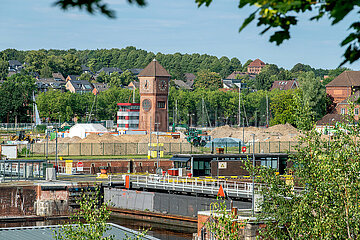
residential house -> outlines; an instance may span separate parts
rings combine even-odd
[[[239,76],[249,76],[249,78],[253,78],[247,72],[235,71],[234,71],[224,79],[222,80],[224,92],[225,91],[238,89],[239,87],[243,88],[245,87],[245,83],[242,83],[242,80],[237,78],[239,78]]]
[[[23,67],[23,66],[18,60],[10,60],[8,61],[9,63],[8,71],[10,72],[14,72],[16,73],[20,72],[20,71]]]
[[[350,114],[349,109],[350,111],[350,107],[351,107],[349,103],[355,102],[354,111],[354,116],[355,120],[359,120],[359,110],[360,106],[357,104],[356,104],[359,99],[360,95],[360,90],[359,90],[355,92],[355,93],[336,105],[336,106],[332,113],[341,114],[341,115]]]
[[[128,70],[135,76],[136,76],[144,69],[138,68],[134,68],[132,69],[126,69]]]
[[[282,90],[288,90],[298,88],[299,86],[298,82],[294,79],[295,80],[281,81],[274,81],[271,88],[270,87],[270,91],[277,89]]]
[[[89,81],[85,80],[68,80],[65,85],[66,89],[73,93],[78,93],[82,94],[83,93],[92,92],[93,88],[92,84]]]
[[[194,82],[194,81],[196,77],[193,73],[186,73],[184,74],[185,76],[185,83],[191,88],[193,88]]]
[[[334,100],[334,103],[338,103],[342,102],[357,91],[358,90],[360,90],[360,71],[344,71],[344,72],[337,76],[336,78],[326,85],[326,93],[330,95]]]
[[[123,72],[120,68],[112,67],[104,67],[100,69],[97,73],[97,75],[101,73],[101,72],[105,72],[106,75],[109,75],[115,72],[119,72],[117,73],[122,74]]]
[[[81,76],[77,75],[68,75],[66,79],[66,81],[74,81],[79,80],[77,79]]]
[[[255,60],[248,65],[247,69],[247,73],[251,74],[255,74],[256,75],[260,73],[261,71],[266,65],[264,62],[259,59],[257,59]]]
[[[50,90],[51,89],[55,90],[59,90],[63,92],[65,92],[65,86],[66,82],[62,80],[57,80],[54,78],[39,78],[35,83],[39,92],[46,92]]]
[[[90,69],[90,68],[84,65],[81,65],[82,71],[82,73],[89,73],[90,75],[94,75],[94,74]]]
[[[139,85],[140,85],[139,81],[133,81],[128,84],[128,88],[131,89],[136,88],[134,89],[139,89]]]
[[[59,73],[52,73],[52,77],[53,77],[55,81],[66,81],[66,80],[62,74],[58,72]]]
[[[92,86],[93,84],[93,89],[92,91],[94,95],[99,94],[97,93],[101,92],[105,91],[109,89],[109,85],[105,83],[93,83]]]
[[[192,88],[185,82],[181,80],[175,80],[177,79],[173,80],[172,81],[172,82],[177,89],[181,89],[192,90]]]

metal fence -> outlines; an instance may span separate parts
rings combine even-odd
[[[296,152],[295,147],[298,143],[296,142],[285,141],[287,142],[258,142],[254,145],[246,146],[246,149],[243,149],[244,145],[231,143],[212,144],[208,147],[195,147],[189,143],[185,142],[179,143],[164,143],[161,149],[165,155],[182,154],[202,154],[219,153],[232,154],[241,153],[245,150],[245,153],[279,153]],[[147,155],[149,150],[148,143],[58,143],[58,156],[113,156],[136,155]],[[18,151],[21,155],[36,156],[54,156],[56,152],[56,143],[35,143],[30,145],[19,145]]]

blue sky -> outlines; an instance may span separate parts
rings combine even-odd
[[[351,22],[355,20],[355,16],[348,16],[343,23],[332,26],[329,21],[325,19],[318,22],[312,22],[308,20],[312,15],[303,16],[299,20],[299,25],[292,29],[291,39],[280,46],[268,42],[269,33],[262,36],[258,34],[262,29],[252,24],[239,34],[238,29],[244,19],[248,16],[252,9],[248,8],[239,10],[237,6],[239,1],[227,0],[215,0],[211,6],[198,8],[193,0],[148,0],[148,5],[144,7],[130,5],[124,0],[104,0],[116,11],[117,19],[111,19],[98,15],[90,15],[75,9],[64,12],[51,4],[56,0],[6,0],[1,2],[0,15],[0,49],[13,48],[25,50],[36,49],[67,49],[71,48],[82,49],[120,48],[132,46],[149,51],[167,53],[204,53],[217,56],[238,57],[242,63],[249,59],[259,58],[267,63],[273,63],[288,69],[299,62],[307,64],[317,68],[336,68],[342,60],[342,55],[345,49],[338,46],[344,37]],[[356,70],[360,70],[359,63],[346,66]]]

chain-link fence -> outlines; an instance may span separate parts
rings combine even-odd
[[[284,141],[282,142],[257,142],[253,145],[246,146],[235,143],[223,143],[219,144],[213,143],[209,144],[209,147],[196,147],[191,144],[186,142],[176,143],[164,143],[160,150],[163,150],[164,155],[183,154],[199,154],[222,153],[228,154],[245,153],[279,153],[296,152],[295,148],[297,142]],[[58,143],[57,146],[58,156],[113,156],[136,155],[147,155],[149,150],[148,143]],[[56,143],[35,143],[30,145],[19,145],[18,151],[21,155],[36,156],[54,156],[56,152]]]

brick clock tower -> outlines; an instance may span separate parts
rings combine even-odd
[[[143,130],[152,131],[157,131],[164,132],[168,131],[168,98],[169,82],[171,75],[161,66],[159,62],[155,59],[138,74],[140,93],[140,106],[139,125],[139,129]]]

